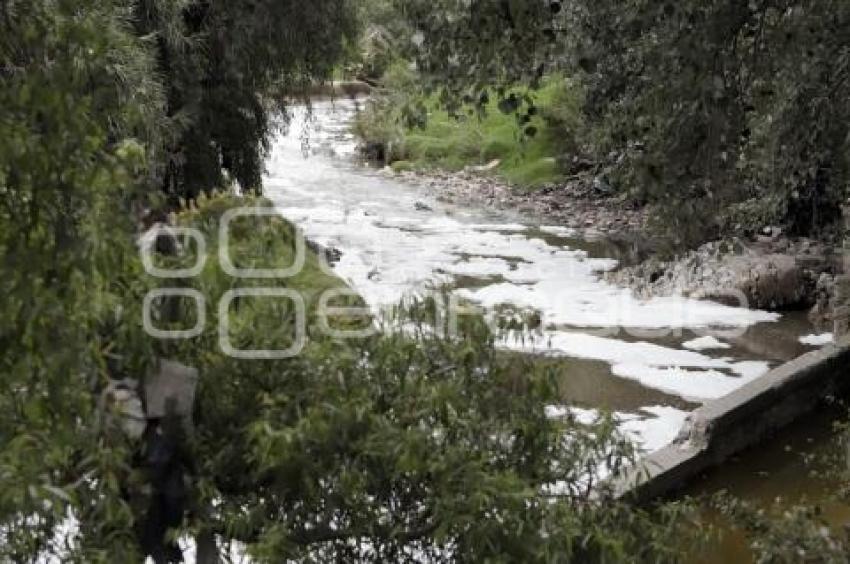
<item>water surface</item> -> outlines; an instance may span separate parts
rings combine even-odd
[[[633,434],[645,450],[656,450],[674,439],[688,411],[706,401],[725,395],[806,349],[797,339],[811,330],[803,315],[781,315],[677,297],[637,300],[628,291],[603,282],[599,274],[618,265],[613,248],[597,235],[549,225],[515,213],[466,207],[442,202],[425,188],[409,185],[391,175],[356,163],[355,143],[348,126],[357,106],[355,101],[317,102],[309,119],[298,109],[288,132],[275,138],[265,177],[266,193],[282,214],[303,229],[309,239],[342,252],[333,269],[375,308],[394,305],[403,298],[441,285],[451,287],[459,303],[474,303],[490,311],[510,308],[518,312],[534,312],[541,325],[533,338],[507,339],[502,346],[519,352],[541,354],[564,368],[564,406],[552,406],[591,414],[601,409],[615,412],[625,430]]]

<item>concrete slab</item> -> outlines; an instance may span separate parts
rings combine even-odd
[[[178,362],[162,359],[158,359],[154,367],[145,379],[144,384],[146,413],[148,418],[162,418],[167,414],[170,402],[173,402],[174,414],[185,419],[191,419],[195,392],[198,379],[198,370]]]
[[[799,357],[782,365],[735,391],[692,412],[674,443],[644,458],[636,468],[612,483],[616,497],[627,497],[642,501],[664,496],[685,485],[694,477],[706,469],[720,464],[730,456],[761,441],[766,436],[816,408],[821,400],[850,392],[850,337],[845,337],[837,343]]]

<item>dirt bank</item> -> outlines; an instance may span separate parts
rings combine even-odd
[[[537,218],[540,222],[578,229],[592,229],[598,232],[613,234],[639,234],[644,232],[647,215],[645,209],[630,203],[621,198],[612,196],[600,185],[594,186],[592,181],[578,179],[558,184],[547,185],[533,190],[520,189],[482,172],[468,170],[459,172],[436,171],[387,173],[394,174],[408,182],[425,187],[441,201],[516,211]]]
[[[826,329],[832,325],[830,315],[835,276],[842,271],[840,257],[829,243],[810,239],[785,237],[777,228],[768,228],[756,239],[732,239],[707,243],[670,260],[663,260],[652,254],[653,243],[646,230],[648,210],[609,193],[605,186],[586,178],[578,179],[529,191],[514,187],[480,170],[412,172],[408,171],[393,173],[387,169],[386,174],[394,174],[411,183],[426,187],[441,201],[516,211],[532,216],[541,222],[603,233],[613,237],[639,241],[646,259],[636,265],[623,267],[605,275],[608,282],[632,289],[641,298],[679,294],[701,299],[711,299],[766,310],[794,310],[811,309],[812,321]]]

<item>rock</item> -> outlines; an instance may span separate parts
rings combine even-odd
[[[380,163],[382,164],[386,162],[386,147],[383,143],[377,142],[368,142],[358,147],[360,154],[366,159],[372,162]]]
[[[828,273],[822,273],[816,284],[816,296],[814,305],[809,313],[809,319],[816,328],[821,329],[825,331],[829,329],[833,321],[833,315],[835,288],[835,277]]]
[[[833,290],[832,313],[834,325],[833,332],[837,338],[842,338],[850,333],[850,276],[843,275],[835,278]]]
[[[317,255],[325,257],[329,266],[332,266],[339,261],[343,252],[336,248],[330,246],[326,247],[317,243],[311,239],[307,239],[306,242],[307,247]]]
[[[597,174],[596,188],[592,174],[583,173],[564,181],[542,187],[531,195],[491,176],[478,174],[480,169],[471,167],[461,172],[423,171],[399,173],[397,177],[427,189],[438,200],[450,201],[461,205],[466,203],[503,209],[528,210],[547,222],[579,228],[587,227],[586,219],[592,219],[592,225],[608,225],[609,230],[625,234],[640,229],[646,223],[647,213],[644,208],[621,194],[617,196],[609,184],[604,171]],[[573,162],[575,169],[595,170],[596,164],[576,158]],[[416,209],[427,212],[430,208],[416,205]],[[498,166],[492,160],[485,168]]]
[[[418,211],[434,211],[431,207],[424,203],[420,201],[416,201],[414,204],[414,208]]]
[[[653,261],[605,274],[607,280],[617,284],[630,287],[641,297],[666,296],[678,293],[738,305],[743,294],[749,307],[761,309],[790,309],[820,304],[818,311],[822,313],[829,298],[822,297],[831,293],[828,286],[829,277],[821,277],[830,268],[825,258],[805,255],[805,260],[798,260],[798,255],[791,252],[770,252],[785,247],[778,242],[767,249],[748,248],[740,242],[707,244],[673,261]]]
[[[762,229],[762,234],[770,239],[768,240],[775,240],[779,238],[782,234],[782,230],[780,227],[772,226],[767,226]]]
[[[597,192],[603,194],[610,194],[613,192],[613,188],[609,184],[603,174],[598,176],[594,177],[592,184],[593,189]]]
[[[144,433],[147,425],[147,418],[137,391],[138,381],[129,378],[121,380],[110,380],[103,394],[103,404],[119,416],[118,424],[125,435],[134,440],[140,439]]]
[[[179,417],[190,427],[196,386],[198,379],[198,373],[197,369],[172,361],[158,359],[154,367],[145,379],[144,388],[147,417],[153,419],[165,417],[170,412]]]
[[[574,156],[569,166],[569,174],[576,174],[592,169],[594,166],[594,162],[582,157]]]
[[[794,307],[800,304],[804,299],[805,291],[802,274],[794,257],[787,255],[771,255],[764,257],[754,258],[750,266],[751,280],[744,280],[738,285],[738,289],[742,290],[750,301],[751,307],[762,308],[767,306],[771,309]]]
[[[342,251],[334,247],[326,247],[325,254],[328,264],[332,266],[337,263],[341,259],[342,255]]]

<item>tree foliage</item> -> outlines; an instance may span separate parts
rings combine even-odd
[[[141,208],[160,205],[155,195],[166,181],[173,196],[191,196],[221,183],[223,165],[247,186],[259,177],[263,146],[269,128],[269,98],[279,106],[283,95],[295,95],[299,87],[326,76],[350,28],[347,2],[286,3],[274,2],[163,2],[155,4],[113,0],[12,0],[0,3],[0,249],[2,256],[0,326],[3,354],[0,369],[0,480],[0,560],[30,561],[40,554],[62,554],[75,561],[131,561],[139,555],[135,527],[141,517],[128,502],[127,488],[134,483],[133,456],[137,446],[105,423],[100,397],[110,379],[143,375],[154,351],[140,324],[142,299],[151,282],[144,277],[134,239]],[[209,59],[212,36],[217,37],[221,59]],[[181,158],[189,150],[206,151],[207,160]],[[78,533],[61,529],[75,517]],[[218,121],[219,115],[229,117],[226,129]],[[200,17],[191,30],[193,13]]]
[[[109,352],[119,347],[135,359],[143,359],[146,345],[137,323],[126,323],[137,314],[141,270],[130,238],[133,203],[144,184],[145,151],[141,143],[155,137],[148,124],[164,106],[159,86],[151,77],[154,61],[127,27],[127,10],[117,2],[7,2],[0,6],[0,188],[0,248],[2,252],[2,290],[0,332],[3,348],[0,372],[0,475],[4,486],[0,495],[1,559],[24,560],[48,548],[55,527],[66,517],[65,509],[72,505],[85,523],[85,552],[93,561],[107,553],[121,559],[132,539],[131,516],[121,501],[119,476],[125,473],[129,452],[121,437],[108,433],[98,424],[97,395],[107,378]]]
[[[219,351],[213,310],[205,334],[184,346],[150,342],[140,328],[142,297],[158,283],[144,275],[134,241],[134,219],[164,178],[172,194],[193,195],[221,180],[221,167],[243,182],[256,177],[268,125],[266,99],[276,91],[291,92],[328,71],[348,26],[341,3],[144,3],[42,0],[2,4],[0,151],[2,281],[0,453],[0,558],[19,562],[49,557],[78,562],[136,561],[146,552],[140,541],[151,481],[138,463],[141,446],[123,432],[101,397],[111,380],[144,376],[153,357],[166,354],[198,366],[203,375],[198,394],[196,432],[186,446],[193,460],[190,510],[174,534],[211,533],[223,544],[236,540],[261,560],[443,556],[467,559],[546,559],[555,554],[617,555],[639,550],[668,555],[669,541],[643,547],[648,530],[668,539],[673,521],[625,508],[581,503],[599,466],[621,462],[631,449],[606,421],[590,434],[572,423],[547,419],[544,405],[556,399],[549,375],[522,376],[526,370],[496,357],[488,335],[479,332],[459,342],[428,336],[384,335],[353,344],[318,339],[300,358],[272,363],[235,361]],[[240,303],[231,314],[232,341],[245,348],[272,345],[286,331],[291,310]],[[293,230],[279,219],[267,229],[236,223],[232,237],[251,260],[289,257]],[[248,201],[198,198],[201,208],[182,217],[215,240],[220,212]],[[213,258],[196,283],[212,309],[232,283]],[[299,279],[288,282],[309,295],[339,282],[320,272],[314,256]],[[557,503],[542,487],[560,480],[569,503]]]
[[[199,339],[159,351],[201,369],[193,451],[196,505],[208,509],[190,513],[184,532],[213,531],[224,541],[235,541],[259,561],[554,561],[581,558],[590,561],[622,560],[628,553],[671,562],[684,544],[672,541],[688,521],[688,507],[671,506],[659,513],[637,510],[621,502],[595,503],[591,495],[605,495],[600,478],[635,460],[633,447],[608,418],[587,427],[572,419],[548,417],[546,407],[560,400],[558,371],[536,365],[532,359],[499,353],[484,322],[474,317],[461,320],[459,339],[435,332],[432,300],[408,304],[382,333],[359,339],[334,339],[322,334],[316,293],[341,283],[321,272],[313,257],[297,277],[273,283],[304,293],[311,341],[298,357],[276,361],[248,362],[223,355],[218,346],[218,298],[233,285],[219,266],[215,247],[203,272],[192,284],[208,298],[208,329]],[[228,314],[230,339],[241,348],[281,348],[291,333],[292,309],[264,299],[236,303]],[[283,264],[291,262],[293,231],[282,219],[273,219],[263,229],[254,222],[234,222],[232,256]],[[238,204],[269,205],[261,201],[201,197],[197,208],[180,213],[180,223],[200,228],[215,242],[222,213]],[[352,320],[333,320],[333,327],[351,328]]]
[[[848,184],[848,98],[843,93],[847,83],[850,42],[846,1],[779,0],[739,2],[570,1],[515,2],[510,0],[444,1],[433,13],[426,2],[405,3],[399,7],[423,36],[419,48],[412,50],[421,70],[436,83],[446,80],[445,97],[449,104],[479,100],[493,86],[503,96],[505,82],[534,83],[544,73],[562,69],[582,79],[587,91],[585,113],[595,134],[587,139],[585,150],[606,166],[610,176],[635,197],[661,204],[662,219],[678,239],[685,243],[716,234],[718,229],[753,229],[770,222],[782,222],[795,233],[812,233],[832,223]]]
[[[132,4],[137,34],[156,44],[158,72],[167,91],[167,117],[172,138],[162,146],[157,163],[157,179],[175,204],[178,197],[191,198],[226,184],[225,174],[248,191],[260,190],[264,159],[273,125],[270,116],[284,117],[287,103],[292,100],[305,100],[311,82],[328,78],[358,32],[355,3],[350,0],[324,0],[316,2],[278,1],[245,2],[176,0],[138,0]]]
[[[811,233],[836,219],[837,204],[848,184],[848,99],[839,92],[848,80],[850,49],[850,10],[845,2],[775,1],[729,3],[717,2],[669,3],[638,2],[627,12],[612,3],[589,3],[579,17],[583,29],[588,29],[585,57],[589,67],[590,112],[608,119],[614,146],[628,146],[624,178],[642,188],[652,200],[670,199],[671,206],[686,210],[675,227],[687,238],[687,222],[709,229],[716,228],[716,213],[732,208],[731,221],[783,221],[796,233]],[[747,205],[761,207],[762,217],[736,216],[735,211]]]

